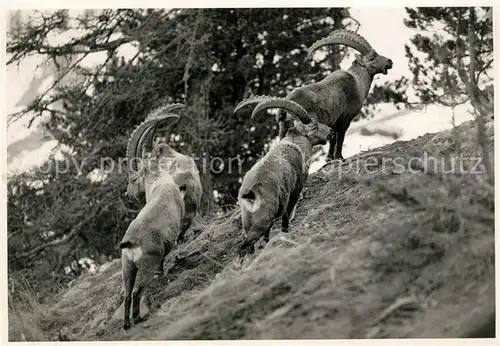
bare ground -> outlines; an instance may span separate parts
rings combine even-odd
[[[288,234],[281,233],[277,224],[267,245],[242,263],[236,261],[236,250],[241,237],[235,212],[221,219],[199,221],[197,236],[168,255],[165,261],[165,277],[157,280],[146,292],[150,297],[150,319],[124,332],[121,328],[123,290],[119,260],[113,261],[97,274],[83,276],[58,295],[56,304],[39,308],[37,318],[43,337],[49,339],[59,334],[59,338],[74,340],[233,339],[392,338],[420,338],[495,337],[494,206],[493,173],[489,175],[484,166],[493,166],[493,122],[489,121],[485,134],[491,162],[485,161],[477,169],[474,157],[483,157],[474,122],[467,122],[452,130],[426,135],[407,142],[400,141],[351,158],[341,166],[335,162],[311,176]],[[424,153],[450,163],[450,155],[455,157],[455,173],[444,173],[439,162],[435,170],[430,161],[422,160]],[[13,317],[10,323],[10,341],[19,340],[20,333],[28,334]],[[458,173],[459,157],[467,173]],[[40,334],[31,333],[33,339],[41,340]]]

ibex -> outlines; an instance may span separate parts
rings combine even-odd
[[[148,115],[145,121],[138,125],[131,135],[128,142],[126,155],[129,163],[129,180],[127,190],[127,195],[139,198],[144,194],[145,190],[143,181],[144,177],[143,173],[137,169],[137,159],[143,156],[145,152],[153,147],[153,136],[159,125],[169,119],[175,122],[179,119],[179,115],[168,113],[185,106],[184,104],[174,103],[156,109]],[[162,167],[168,171],[173,177],[175,181],[181,181],[186,188],[184,196],[185,213],[178,241],[183,242],[185,232],[189,229],[201,203],[202,189],[200,178],[199,171],[193,158],[178,152],[166,144],[162,144],[163,152],[161,159]]]
[[[132,304],[132,318],[136,324],[141,321],[140,312],[140,301],[146,286],[151,282],[155,275],[163,273],[163,264],[164,258],[173,248],[181,231],[181,226],[185,211],[183,200],[187,187],[181,178],[178,182],[162,165],[161,158],[170,155],[170,148],[165,144],[159,144],[154,148],[147,161],[142,161],[143,182],[145,191],[146,203],[135,219],[131,222],[120,244],[122,263],[122,274],[125,288],[123,329],[129,329],[131,325],[130,320],[130,309]]]
[[[387,74],[388,70],[392,68],[393,64],[392,60],[377,53],[363,37],[356,33],[346,30],[336,30],[326,37],[314,43],[308,50],[308,59],[312,56],[314,51],[323,46],[334,44],[342,44],[355,49],[361,53],[356,55],[349,70],[337,70],[320,81],[296,88],[284,98],[300,105],[315,119],[319,122],[327,125],[334,130],[334,135],[330,140],[330,145],[326,160],[337,159],[343,159],[342,150],[345,134],[351,122],[361,109],[369,92],[374,76],[380,73]],[[283,118],[281,110],[278,115],[280,119],[279,128],[279,138],[284,137],[289,127],[293,125],[293,118],[289,116]],[[239,104],[240,108],[248,104],[260,102],[258,97]]]
[[[296,204],[308,177],[308,172],[313,145],[325,145],[332,135],[332,129],[326,125],[319,123],[309,115],[307,111],[295,102],[279,98],[263,96],[258,98],[260,102],[253,111],[252,118],[260,111],[271,108],[280,108],[285,110],[297,120],[287,131],[283,138],[245,174],[238,196],[238,202],[240,207],[242,226],[246,236],[239,249],[240,256],[254,252],[254,244],[263,236],[266,244],[269,240],[270,231],[276,218],[281,217],[283,232],[288,232],[289,222],[295,212]],[[242,107],[237,106],[235,112]]]

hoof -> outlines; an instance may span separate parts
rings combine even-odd
[[[248,254],[250,254],[249,255],[254,253],[254,248],[253,244],[251,245],[246,245],[246,244],[242,246],[241,245],[238,251],[238,254],[240,258],[246,257],[244,256]]]
[[[330,163],[341,161],[344,161],[344,159],[342,155],[338,156],[336,155],[332,157],[326,157],[325,161],[326,161],[327,164]]]
[[[124,322],[123,327],[124,330],[126,330],[130,329],[131,325],[130,322]]]
[[[240,258],[244,258],[246,254],[247,255],[249,252],[249,250],[247,249],[239,249],[238,251],[238,255]]]
[[[138,318],[134,318],[134,324],[138,324],[148,320],[150,316],[150,313],[146,313],[145,315],[137,317]]]
[[[289,229],[287,228],[282,228],[282,230],[280,230],[284,233],[288,233],[289,231]]]

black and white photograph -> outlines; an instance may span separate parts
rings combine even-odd
[[[189,7],[190,2],[155,2],[156,6],[89,2],[48,8],[41,2],[5,7],[4,95],[2,185],[5,236],[5,340],[11,342],[222,340],[263,340],[422,339],[496,339],[495,263],[494,82],[496,76],[494,42],[498,40],[498,7],[472,4],[440,7],[406,7],[393,1],[391,6],[325,7],[304,3],[210,4]],[[351,5],[355,3],[325,2],[323,6]]]

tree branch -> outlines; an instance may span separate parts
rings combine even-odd
[[[495,59],[491,59],[486,63],[485,63],[481,69],[480,69],[475,77],[475,79],[476,85],[479,81],[479,77],[480,79],[481,74],[485,73],[486,70],[490,67],[494,60]],[[486,74],[488,77],[488,78],[490,77]]]
[[[100,44],[93,44],[88,48],[75,48],[75,46],[80,46],[81,44],[70,43],[60,46],[56,47],[52,47],[44,45],[39,47],[38,52],[42,54],[60,55],[68,53],[75,54],[86,54],[117,49],[120,45],[131,42],[135,40],[135,38],[130,36],[124,36],[124,37],[117,39],[113,41],[107,42]]]
[[[69,233],[65,235],[61,238],[45,244],[40,245],[31,250],[24,252],[16,254],[15,258],[18,259],[26,258],[30,259],[46,249],[52,247],[60,245],[66,243],[75,237],[82,229],[88,223],[93,220],[95,216],[95,212],[93,212],[82,221],[74,227]]]

